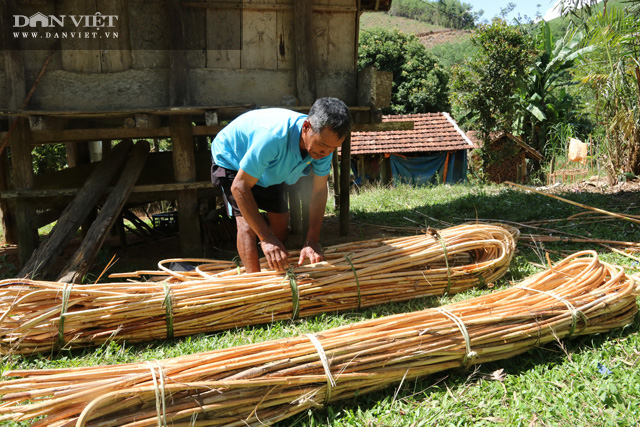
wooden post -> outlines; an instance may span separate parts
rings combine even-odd
[[[387,185],[390,181],[388,172],[387,168],[387,164],[388,160],[384,154],[379,155],[380,173],[380,178],[381,182],[383,185]]]
[[[113,190],[109,195],[96,220],[92,225],[82,243],[65,267],[58,281],[69,283],[78,283],[87,272],[104,241],[110,229],[118,217],[127,200],[132,188],[137,180],[149,154],[149,143],[145,141],[138,141],[135,146],[122,174]]]
[[[122,167],[134,143],[130,141],[123,141],[114,148],[112,155],[97,164],[96,168],[72,201],[64,210],[55,226],[43,244],[36,250],[20,272],[19,276],[42,279],[48,272],[57,258],[62,252],[79,227],[94,210],[96,204],[115,175]]]
[[[349,216],[350,202],[349,198],[350,194],[350,166],[351,150],[350,143],[351,135],[348,133],[341,147],[340,172],[340,234],[344,236],[348,234],[349,230]]]
[[[183,183],[196,182],[196,168],[193,137],[191,123],[188,116],[179,115],[170,117],[170,126],[172,135],[174,178],[177,183]],[[197,190],[181,190],[178,197],[178,221],[181,255],[187,257],[197,257],[202,255],[202,249]]]
[[[71,168],[90,163],[90,157],[89,142],[85,141],[78,142],[65,143],[67,163],[70,169]],[[81,229],[83,238],[85,236],[91,225],[97,216],[97,207],[93,207],[84,218]]]
[[[29,125],[28,120],[23,118],[17,118],[18,123],[13,133],[10,138],[11,158],[13,177],[14,190],[24,190],[33,188],[33,171]],[[36,212],[34,204],[32,200],[18,198],[13,204],[13,210],[16,220],[18,243],[19,264],[24,264],[29,258],[38,245],[38,231],[35,225]]]
[[[447,180],[448,169],[450,156],[451,152],[449,150],[446,155],[443,171],[443,174],[442,183],[445,184]]]
[[[108,140],[103,140],[101,141],[102,155],[102,160],[106,159],[109,155],[111,151],[112,147],[112,141],[107,139]]]
[[[296,85],[298,101],[302,105],[311,105],[314,101],[316,97],[316,90],[315,67],[314,54],[315,56],[312,16],[313,18],[312,4],[312,0],[295,0],[293,4],[295,42]]]
[[[16,227],[16,222],[8,203],[4,199],[0,201],[0,224],[4,241],[7,244],[17,244]],[[9,162],[8,156],[6,150],[0,153],[0,193],[10,189]]]
[[[338,157],[338,151],[339,150],[335,149],[332,158],[333,183],[334,195],[334,206],[336,211],[340,210],[339,209],[340,203],[340,183],[339,179],[340,175]]]
[[[90,158],[88,142],[83,141],[81,142],[71,142],[65,144],[66,150],[67,163],[70,168],[78,166],[84,164],[90,163]]]
[[[4,30],[13,26],[11,18],[15,9],[12,0],[0,0],[0,29],[4,32],[0,35],[4,53],[5,77],[8,101],[6,106],[11,110],[17,110],[22,106],[26,97],[25,75],[22,52],[16,42]],[[27,118],[12,118],[16,121],[14,130],[11,134],[8,143],[11,150],[11,158],[13,182],[14,189],[19,190],[29,189],[33,187],[34,177],[33,178],[32,150],[29,123]],[[36,211],[32,201],[25,199],[17,199],[12,205],[14,217],[16,218],[16,230],[20,263],[26,262],[38,245],[38,233],[35,225]]]
[[[179,0],[168,0],[167,4],[169,13],[171,34],[170,35],[170,101],[172,106],[185,106],[189,104],[189,81],[188,64],[186,58],[186,42],[183,17]],[[196,174],[193,133],[189,116],[170,116],[170,125],[173,151],[172,155],[175,181],[179,183],[195,182]],[[201,256],[202,250],[197,190],[181,190],[178,196],[178,223],[181,255],[187,257],[194,257]]]

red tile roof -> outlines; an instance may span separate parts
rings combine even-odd
[[[439,113],[432,113],[382,116],[382,122],[391,122],[414,121],[414,129],[399,131],[383,131],[353,132],[351,138],[351,155],[383,153],[402,153],[440,151],[447,151],[478,148],[458,126],[448,113],[441,112]]]

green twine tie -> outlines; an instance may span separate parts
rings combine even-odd
[[[566,305],[570,313],[572,318],[572,322],[570,330],[566,338],[570,338],[574,333],[576,329],[577,325],[578,317],[582,319],[586,327],[588,324],[588,319],[584,313],[578,309],[577,309],[566,299],[551,292],[546,291],[519,285],[516,285],[517,288],[529,291],[541,293],[549,296],[559,301]]]
[[[299,313],[299,290],[297,284],[295,273],[294,273],[292,268],[286,269],[286,276],[283,280],[283,282],[288,279],[291,288],[292,298],[292,320],[298,319]]]
[[[162,304],[165,308],[165,312],[167,328],[167,339],[172,339],[174,335],[172,306],[171,289],[167,283],[163,281],[164,292],[165,294],[164,299]]]
[[[440,234],[434,229],[429,228],[427,231],[440,243],[443,249],[445,262],[447,270],[447,280],[448,284],[442,296],[447,296],[449,293],[452,285],[450,267],[448,261],[448,257],[445,243]]]
[[[347,260],[351,267],[354,274],[357,287],[358,305],[358,309],[362,308],[361,307],[361,293],[359,281],[357,273],[352,261],[348,255],[345,255],[346,260]]]
[[[233,258],[232,261],[235,262],[237,270],[238,275],[242,274],[241,273],[241,265],[240,263],[241,259],[237,256]]]
[[[477,352],[471,349],[471,342],[470,337],[468,331],[463,322],[462,319],[452,313],[444,308],[437,308],[437,311],[442,313],[454,322],[460,331],[463,337],[465,343],[466,353],[463,359],[462,364],[467,370],[471,364],[473,364],[478,354]]]
[[[58,340],[58,344],[59,348],[63,348],[65,343],[64,336],[64,331],[65,313],[67,312],[70,296],[71,290],[74,284],[65,284],[62,293],[61,311],[60,316],[59,323]]]

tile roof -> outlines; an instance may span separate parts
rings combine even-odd
[[[432,113],[382,116],[382,122],[391,122],[414,121],[414,130],[352,132],[351,141],[351,155],[383,153],[402,153],[440,151],[447,151],[478,148],[459,128],[454,120],[446,112]]]

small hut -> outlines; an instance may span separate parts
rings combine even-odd
[[[485,150],[485,155],[491,160],[487,163],[485,160],[484,170],[488,179],[493,182],[500,183],[505,181],[520,182],[524,182],[528,179],[527,164],[528,160],[539,161],[543,161],[543,155],[528,145],[521,139],[509,133],[503,133],[491,139]]]
[[[413,130],[400,130],[357,132],[352,133],[351,150],[352,169],[357,183],[369,181],[380,181],[387,184],[392,179],[396,182],[403,182],[417,185],[461,182],[466,179],[468,151],[476,147],[447,112],[383,116],[382,123],[413,122]]]

